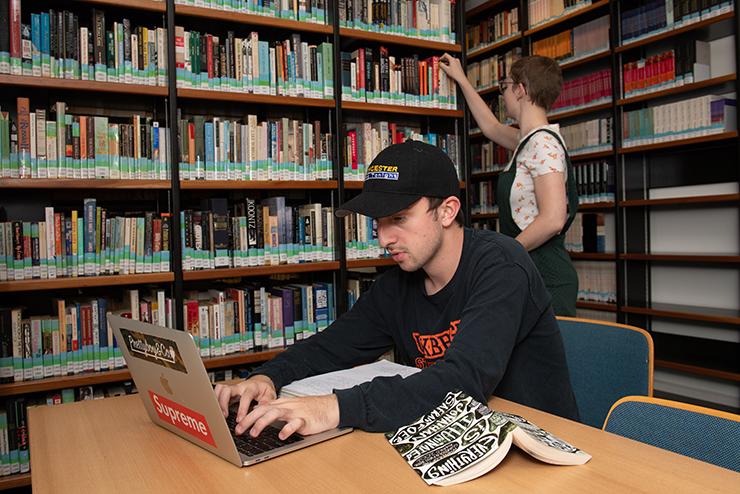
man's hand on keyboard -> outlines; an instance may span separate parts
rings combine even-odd
[[[276,399],[276,393],[274,385],[272,381],[269,377],[262,375],[255,375],[244,381],[233,385],[216,385],[214,390],[224,417],[228,417],[229,409],[229,404],[239,401],[239,406],[236,418],[238,422],[246,416],[253,401],[259,404],[268,403]]]
[[[286,422],[279,434],[280,439],[284,440],[296,432],[303,435],[314,434],[335,428],[339,425],[339,407],[336,395],[331,395],[283,398],[265,403],[261,402],[238,423],[235,432],[241,434],[248,430],[250,435],[255,437],[266,427],[277,420]]]

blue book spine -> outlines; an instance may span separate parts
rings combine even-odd
[[[98,309],[99,335],[99,348],[100,370],[107,370],[109,367],[109,361],[110,357],[109,350],[107,320],[107,300],[103,298],[99,298],[97,303]]]
[[[214,179],[215,167],[214,140],[214,126],[212,122],[206,122],[204,126],[205,144],[205,152],[206,174],[209,179]]]
[[[31,14],[31,30],[32,52],[32,68],[34,76],[41,76],[41,16],[38,14]]]

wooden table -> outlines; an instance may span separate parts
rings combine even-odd
[[[561,493],[679,493],[740,492],[740,474],[665,451],[497,398],[490,401],[492,408],[521,415],[591,454],[594,458],[584,466],[562,467],[540,463],[514,447],[500,466],[477,480],[451,487],[428,487],[384,439],[383,435],[358,431],[248,468],[238,468],[150,422],[137,395],[61,405],[29,408],[33,493],[128,492],[147,493],[227,492],[254,493],[411,493],[415,492],[474,493],[544,492]]]

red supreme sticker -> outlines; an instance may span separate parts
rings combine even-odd
[[[216,447],[214,440],[204,416],[179,404],[153,392],[149,391],[150,398],[159,417],[164,421],[170,423],[183,431],[212,446]]]

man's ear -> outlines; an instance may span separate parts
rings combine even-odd
[[[439,217],[443,227],[448,227],[454,223],[455,223],[455,219],[461,207],[461,204],[459,198],[455,196],[450,196],[443,201],[438,210],[439,212]]]

